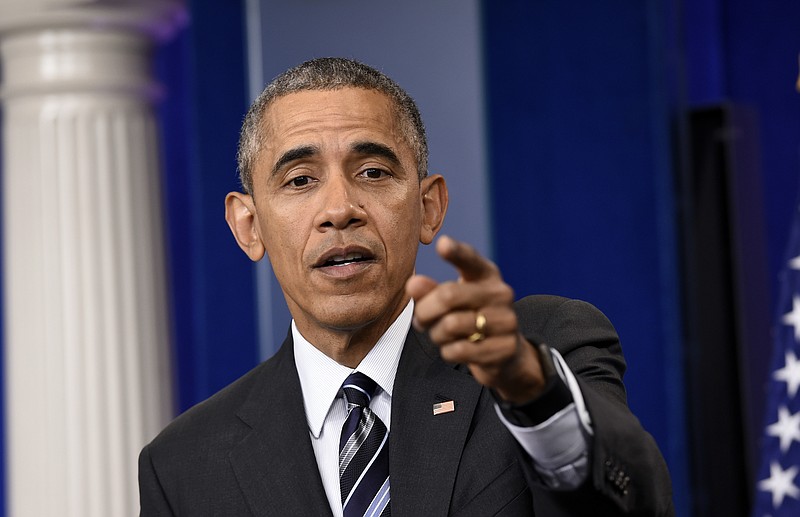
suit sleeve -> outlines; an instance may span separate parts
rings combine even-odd
[[[564,491],[549,490],[540,480],[530,461],[523,461],[523,467],[533,492],[537,515],[617,515],[674,516],[669,473],[654,440],[644,429],[628,407],[622,378],[626,367],[617,333],[606,317],[589,303],[554,297],[530,297],[519,301],[517,308],[522,332],[558,350],[578,380],[587,409],[591,417],[594,434],[590,439],[589,475],[583,485],[576,490]]]
[[[149,445],[141,451],[139,458],[139,481],[140,503],[140,517],[166,517],[175,515],[170,506],[167,500],[163,489],[159,481],[150,456]]]

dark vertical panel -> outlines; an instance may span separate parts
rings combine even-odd
[[[664,83],[668,37],[662,34],[670,11],[664,2],[584,2],[579,5],[556,2],[484,2],[485,50],[492,195],[496,260],[519,295],[537,292],[555,293],[589,300],[606,313],[618,328],[630,369],[626,377],[630,405],[661,446],[673,473],[678,514],[688,514],[685,437],[682,390],[670,384],[681,378],[679,337],[681,332],[677,285],[678,252],[674,244],[675,211],[672,172],[670,84]]]
[[[691,433],[693,486],[696,490],[694,513],[697,517],[719,515],[744,516],[749,513],[755,458],[755,441],[760,430],[760,386],[763,382],[768,357],[761,348],[769,341],[769,302],[760,179],[757,125],[752,111],[728,105],[693,111],[691,119],[692,166],[681,191],[687,205],[684,224],[687,282],[687,376]]]
[[[258,356],[255,321],[254,269],[248,259],[237,247],[224,220],[224,197],[227,192],[238,189],[235,158],[239,127],[248,104],[247,99],[243,1],[211,3],[198,0],[189,2],[190,25],[165,52],[160,67],[162,77],[168,88],[168,97],[162,110],[166,156],[166,200],[169,223],[169,266],[171,276],[179,410],[183,410],[217,391],[256,364]]]

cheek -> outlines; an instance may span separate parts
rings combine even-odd
[[[295,224],[275,213],[268,215],[271,224],[262,225],[262,235],[268,257],[277,275],[281,271],[288,268],[293,264],[299,264],[303,248],[303,241],[301,233]]]
[[[413,264],[415,260],[419,239],[421,217],[419,212],[419,208],[415,203],[407,201],[399,203],[389,211],[389,218],[386,222],[386,228],[389,229],[391,242],[390,245],[393,249],[395,260],[402,263],[406,263],[408,268],[413,268]]]

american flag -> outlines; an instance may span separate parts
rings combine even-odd
[[[781,278],[781,292],[778,308],[780,314],[775,328],[773,357],[766,408],[764,432],[761,448],[761,462],[757,475],[753,517],[800,517],[800,210],[795,217],[789,244],[792,258],[788,260]]]

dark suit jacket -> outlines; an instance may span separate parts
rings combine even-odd
[[[673,515],[668,471],[654,442],[627,408],[621,377],[625,367],[617,335],[605,316],[588,304],[556,297],[533,296],[516,303],[520,326],[524,335],[536,336],[560,351],[579,380],[594,426],[589,478],[578,491],[550,492],[540,485],[528,458],[496,416],[490,392],[473,379],[466,368],[444,363],[427,337],[412,330],[405,343],[394,384],[390,440],[391,510],[393,516],[488,516]],[[312,450],[290,335],[276,355],[206,401],[183,413],[143,450],[138,463],[142,516],[223,516],[322,516],[331,514]],[[433,416],[432,404],[445,400],[455,400],[455,412]]]

